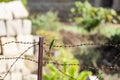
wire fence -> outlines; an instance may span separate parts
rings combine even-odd
[[[11,65],[3,77],[3,79],[5,79],[9,73],[12,68],[18,60],[27,60],[38,64],[38,60],[34,60],[36,59],[22,57],[26,52],[35,46],[39,45],[39,42],[24,42],[20,41],[22,42],[10,41],[12,42],[7,42],[3,44],[0,44],[0,46],[3,46],[14,43],[19,44],[32,44],[32,46],[30,46],[17,57],[0,57],[0,60],[9,60],[13,59],[15,60]],[[92,69],[99,70],[99,68],[88,66],[84,66],[80,64],[76,63],[78,64],[74,63],[70,63],[64,64],[66,63],[60,63],[53,58],[53,57],[48,54],[46,54],[48,59],[44,60],[43,58],[42,62],[43,60],[43,64],[53,64],[56,68],[60,72],[64,75],[65,75],[73,80],[79,80],[77,79],[61,70],[59,67],[62,66],[60,67],[68,66],[68,67],[72,66],[76,66],[80,67],[80,65],[83,70],[87,70]],[[43,43],[43,46],[46,46],[53,48],[64,48],[62,47],[67,48],[81,47],[84,46],[110,46],[119,47],[120,45],[120,44],[114,43],[82,43],[75,45],[67,45],[59,44],[61,45],[52,44],[51,46],[52,41],[51,43],[47,44],[49,43]],[[120,67],[117,67],[117,68],[114,66],[107,66],[104,68],[114,71],[120,71]],[[112,62],[116,62],[117,60],[118,59],[119,59],[120,54],[118,54],[112,61]],[[97,78],[101,79],[101,76],[98,76],[104,73],[102,72],[97,74],[96,73]],[[45,48],[46,47],[43,47],[45,53],[49,53],[52,51],[50,50],[47,51]]]

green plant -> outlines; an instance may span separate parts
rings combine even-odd
[[[46,14],[38,15],[37,14],[36,18],[34,17],[32,18],[33,28],[33,33],[37,31],[38,30],[42,29],[47,30],[57,30],[60,25],[59,18],[58,19],[56,11],[55,13],[51,11],[47,12]]]
[[[8,2],[13,1],[15,0],[0,0],[0,2]],[[23,4],[26,5],[27,5],[27,0],[22,0]]]
[[[97,8],[92,6],[87,0],[83,3],[79,1],[75,2],[74,7],[71,8],[70,13],[71,11],[72,20],[76,22],[79,26],[83,26],[86,30],[90,31],[101,23],[103,22],[104,24],[104,22],[117,23],[118,19],[119,19],[117,14],[115,10],[113,9],[106,9],[101,7],[97,7]]]
[[[26,6],[28,1],[29,0],[22,0],[22,3]]]
[[[21,0],[25,7],[26,5],[27,7],[27,0]],[[16,0],[0,0],[0,2],[7,2],[14,1]]]
[[[79,75],[79,66],[70,66],[66,65],[62,66],[57,66],[52,64],[48,64],[47,66],[47,70],[45,72],[44,70],[43,76],[45,80],[73,80],[73,79],[65,75],[66,74],[73,77],[74,78],[76,78],[78,80],[86,80],[87,77],[93,74],[89,71],[82,71]],[[72,54],[69,50],[61,49],[60,48],[60,52],[61,54],[56,58],[57,57],[53,58],[57,61],[58,61],[58,63],[68,64],[72,63],[70,64],[78,64],[78,60],[74,58]],[[62,73],[58,70],[60,69],[63,73]]]
[[[53,65],[50,64],[46,66],[49,68],[49,72],[44,72],[43,75],[44,79],[47,80],[74,80],[69,77],[63,74]],[[67,72],[66,70],[67,75],[69,73],[71,72],[71,75],[73,77],[75,76],[74,75],[77,71],[78,74],[76,76],[78,77],[75,77],[77,80],[85,80],[89,77],[88,76],[92,75],[92,72],[90,71],[83,71],[79,74],[77,68],[75,67],[70,69],[69,67],[71,66],[67,66],[66,69],[69,70],[70,70],[67,74]],[[69,74],[69,75],[70,75],[70,74]]]

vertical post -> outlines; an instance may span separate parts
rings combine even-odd
[[[43,61],[43,37],[39,37],[39,47],[38,60],[38,80],[42,80],[42,73]]]

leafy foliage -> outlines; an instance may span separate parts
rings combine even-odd
[[[0,2],[8,2],[13,1],[15,0],[0,0]],[[23,4],[26,5],[27,5],[27,0],[22,0]]]
[[[83,3],[79,1],[75,2],[74,7],[71,8],[70,13],[71,11],[72,20],[76,22],[79,26],[83,26],[86,30],[91,31],[91,29],[95,28],[97,26],[101,23],[103,22],[104,24],[104,22],[117,23],[118,19],[119,21],[118,16],[115,10],[111,9],[106,9],[101,7],[97,7],[97,8],[92,6],[87,0]]]
[[[58,16],[57,18],[57,13],[55,13],[51,11],[47,12],[46,14],[40,15],[39,15],[32,17],[33,27],[33,33],[38,30],[42,29],[47,30],[57,30],[60,25],[59,20]]]
[[[22,3],[25,5],[27,5],[28,0],[22,0]]]
[[[86,80],[87,77],[93,74],[91,73],[93,72],[88,71],[84,71],[79,74],[79,66],[71,66],[65,65],[61,67],[60,66],[56,66],[51,64],[48,64],[47,67],[48,67],[47,72],[46,70],[43,74],[45,80],[74,80],[64,74],[68,74],[68,75],[73,77],[79,80]],[[70,51],[65,49],[61,49],[60,52],[61,54],[56,58],[54,59],[59,59],[57,61],[59,62],[57,63],[70,64],[68,63],[78,64],[78,60],[74,58]],[[57,68],[62,69],[63,73],[62,73],[58,70],[59,69]]]
[[[51,31],[42,30],[38,30],[36,33],[37,35],[44,36],[45,40],[45,42],[50,43],[52,43],[50,42],[54,40],[52,39],[61,39],[63,37],[61,35],[55,32]]]

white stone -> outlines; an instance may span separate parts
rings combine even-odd
[[[6,64],[7,64],[5,60],[4,59],[0,59],[0,73],[5,73],[6,71]],[[0,58],[6,58],[4,56],[0,56]]]
[[[22,2],[19,0],[20,1],[17,0],[15,1],[10,2],[7,4],[9,4],[14,17],[15,18],[21,18],[28,17],[29,14]]]
[[[7,60],[7,69],[8,71],[13,63],[14,63],[15,59],[9,59],[11,60]],[[10,71],[10,72],[14,72],[16,69],[16,67],[15,69],[16,65],[13,65]]]
[[[24,80],[37,80],[37,75],[36,74],[32,74],[30,75],[24,76]]]
[[[39,47],[38,45],[34,47],[34,53],[38,59],[38,55]],[[34,36],[34,42],[39,42],[39,36]]]
[[[2,54],[2,47],[0,45],[0,54]]]
[[[26,35],[30,35],[31,34],[32,24],[30,20],[23,20],[23,34]]]
[[[7,80],[11,80],[11,73],[7,74],[7,76],[3,79],[4,75],[5,77],[5,72],[4,74],[2,73],[0,73],[1,78],[0,76],[1,79],[0,80]]]
[[[29,70],[31,72],[35,72],[38,68],[37,63],[29,60],[25,60],[25,65]],[[26,58],[37,61],[35,56],[25,55],[25,59]]]
[[[9,20],[13,19],[12,13],[8,4],[6,3],[0,3],[0,19],[3,20]]]
[[[13,72],[11,75],[11,80],[22,80],[22,74],[19,72]]]
[[[21,59],[20,59],[16,62],[15,67],[16,72],[17,71],[21,71],[24,75],[29,74],[30,74],[30,73],[29,69],[25,66],[25,60]]]
[[[11,68],[10,72],[15,72],[16,71],[16,72],[22,72],[25,76],[26,74],[30,74],[30,71],[27,69],[27,67],[25,66],[25,64],[24,64],[24,60],[20,58],[20,59],[17,60],[17,58],[16,59],[7,60],[7,66],[8,66],[8,70],[11,66],[15,62],[15,64],[13,65],[13,67]],[[18,57],[18,56],[11,56],[11,57]],[[16,60],[17,60],[17,61]],[[15,61],[16,61],[16,62]]]
[[[21,35],[23,33],[22,26],[22,21],[19,19],[15,20],[9,20],[6,22],[7,26],[7,35],[10,36]]]
[[[35,44],[18,44],[18,49],[19,53],[22,53],[27,49],[32,46],[33,46],[32,48],[31,48],[26,52],[23,54],[29,55],[33,55],[33,54],[34,46],[33,45]],[[26,35],[22,36],[24,35],[20,35],[18,36],[17,37],[17,41],[19,42],[23,41],[21,42],[29,42],[33,43],[33,36],[31,35]]]
[[[18,54],[18,51],[16,43],[10,43],[11,44],[7,44],[3,46],[2,45],[3,55],[7,56],[16,55]],[[2,37],[1,39],[1,43],[4,44],[8,42],[14,41],[15,42],[15,38],[13,37]]]
[[[6,34],[6,29],[4,21],[0,21],[0,36],[5,36]]]

